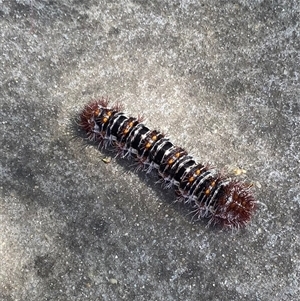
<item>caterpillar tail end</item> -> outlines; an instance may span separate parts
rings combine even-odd
[[[218,199],[218,203],[213,214],[211,218],[211,223],[220,224],[226,228],[239,228],[245,226],[251,219],[257,207],[255,199],[252,190],[252,185],[241,182],[235,180],[229,182],[224,188],[221,194]]]

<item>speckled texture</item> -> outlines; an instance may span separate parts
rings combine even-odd
[[[0,5],[0,35],[1,53],[0,62],[1,142],[0,257],[0,300],[100,300],[192,300],[299,300],[300,261],[299,221],[300,211],[300,101],[299,60],[300,42],[299,32],[300,6],[298,1],[170,1],[57,1],[1,0]],[[93,147],[84,148],[81,139],[74,139],[70,120],[92,97],[107,96],[124,104],[129,115],[145,114],[147,126],[165,131],[174,142],[184,147],[203,162],[209,161],[220,169],[240,167],[248,172],[241,177],[253,182],[260,206],[252,222],[246,229],[234,232],[204,227],[206,223],[194,223],[177,204],[173,204],[173,193],[155,185],[156,178],[134,172],[127,161],[116,160],[107,165],[101,160],[105,154]]]

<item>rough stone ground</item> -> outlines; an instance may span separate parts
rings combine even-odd
[[[1,129],[0,272],[0,300],[8,301],[79,300],[166,300],[299,300],[300,272],[299,210],[300,204],[300,116],[299,1],[236,0],[222,1],[207,0],[153,1],[0,0],[0,37],[1,41],[0,74]],[[200,161],[209,162],[221,169],[240,168],[248,172],[239,176],[253,183],[260,205],[252,222],[244,229],[234,232],[205,227],[205,222],[193,223],[180,206],[172,203],[173,192],[161,189],[153,176],[135,173],[128,162],[113,160],[109,165],[102,162],[106,154],[93,147],[84,147],[81,139],[72,139],[74,132],[70,126],[72,118],[90,99],[104,95],[124,104],[127,112],[134,116],[143,112],[148,126],[166,131],[173,141],[191,151]]]

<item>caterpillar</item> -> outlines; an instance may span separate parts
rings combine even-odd
[[[162,132],[150,129],[142,123],[143,118],[127,117],[122,111],[122,106],[118,104],[110,107],[107,99],[103,98],[91,102],[83,108],[79,115],[79,126],[85,133],[87,139],[99,143],[103,148],[113,147],[121,158],[133,158],[137,164],[137,168],[149,172],[156,170],[162,185],[168,188],[174,187],[177,195],[177,200],[185,204],[191,211],[197,219],[204,218],[208,219],[208,224],[219,224],[226,228],[238,228],[247,224],[250,220],[256,208],[256,202],[252,190],[252,185],[239,181],[221,173],[207,164],[197,163],[195,159],[182,148],[173,144]]]

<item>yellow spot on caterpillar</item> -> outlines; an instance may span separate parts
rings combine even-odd
[[[123,131],[123,134],[127,134],[131,129],[134,125],[134,123],[135,122],[132,121],[128,122],[128,124],[126,124],[126,126]]]
[[[196,178],[192,176],[188,179],[188,183],[189,181],[190,183],[194,181],[195,179]]]
[[[172,158],[168,160],[168,165],[170,165],[174,163],[174,159]]]

